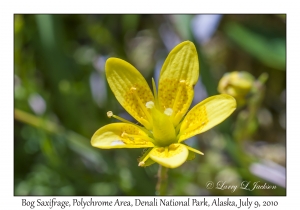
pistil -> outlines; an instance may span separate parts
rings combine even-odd
[[[153,124],[152,125],[153,136],[157,146],[159,146],[164,147],[176,142],[176,134],[175,129],[172,122],[171,117],[173,110],[170,108],[165,109],[164,113],[163,113],[158,109],[157,108],[154,102],[150,101],[146,103],[145,107],[146,107],[151,110],[152,120]]]

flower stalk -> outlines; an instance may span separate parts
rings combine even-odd
[[[161,196],[162,195],[166,195],[167,193],[168,176],[167,172],[168,170],[169,169],[161,165],[159,165],[158,176],[157,174],[158,179],[156,187],[156,194]]]

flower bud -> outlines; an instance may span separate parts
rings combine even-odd
[[[245,98],[252,88],[255,80],[253,76],[249,73],[244,71],[238,72],[239,71],[235,71],[233,72],[227,73],[223,76],[219,82],[218,87],[218,91],[221,93],[228,94],[234,97],[237,101],[239,105],[243,105],[245,102]]]

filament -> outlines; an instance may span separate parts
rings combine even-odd
[[[200,151],[190,147],[186,145],[184,145],[188,148],[186,149],[190,149],[189,150],[201,155],[203,155],[205,154]]]

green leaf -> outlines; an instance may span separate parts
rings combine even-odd
[[[257,33],[239,24],[231,22],[225,25],[225,32],[229,38],[244,50],[267,66],[276,69],[281,70],[285,70],[286,62],[286,40],[282,38],[270,38]]]

